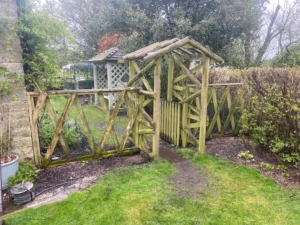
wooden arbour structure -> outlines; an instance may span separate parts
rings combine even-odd
[[[218,56],[202,45],[189,37],[181,39],[176,38],[153,44],[122,57],[121,62],[129,61],[129,68],[130,80],[127,87],[136,87],[139,79],[142,85],[146,90],[140,91],[155,101],[153,102],[153,120],[154,124],[153,149],[154,156],[157,156],[159,152],[159,137],[162,132],[162,137],[168,136],[169,140],[173,139],[178,146],[181,140],[182,146],[186,146],[187,140],[191,140],[190,142],[197,145],[201,153],[205,153],[205,140],[207,136],[207,110],[209,98],[208,93],[212,93],[209,89],[209,74],[210,62],[223,63],[223,59]],[[168,64],[168,78],[167,101],[161,101],[161,69],[163,59],[166,59]],[[152,89],[144,76],[151,68],[154,68],[154,89]],[[199,113],[191,118],[195,121],[193,125],[187,123],[190,108]],[[150,61],[143,69],[139,69],[138,63]],[[202,74],[202,83],[197,79],[195,74]],[[219,118],[217,115],[215,120],[218,125],[218,130],[220,127]],[[190,63],[200,61],[192,68],[190,68]],[[188,129],[199,128],[198,132],[192,132]],[[232,112],[228,119],[232,122]],[[171,102],[180,102],[178,106]],[[144,105],[150,103],[149,98]],[[167,136],[165,130],[169,130],[169,134]],[[218,110],[217,100],[216,103],[216,112]],[[175,69],[180,70],[176,75]],[[215,100],[216,94],[211,95]],[[195,138],[195,134],[200,135]]]
[[[124,155],[139,151],[143,151],[153,158],[159,157],[159,149],[160,137],[176,145],[185,147],[189,143],[196,145],[201,153],[205,153],[205,140],[212,135],[213,130],[217,130],[221,135],[225,133],[230,125],[232,130],[237,129],[233,114],[237,107],[238,97],[237,90],[240,84],[208,84],[210,63],[212,61],[219,63],[224,62],[221,58],[191,38],[187,37],[183,39],[174,39],[156,43],[124,56],[120,59],[123,63],[128,60],[129,68],[129,80],[125,88],[100,89],[67,91],[31,92],[27,94],[28,99],[34,154],[36,165],[43,167],[72,160],[81,160],[89,158],[103,158],[119,155]],[[74,158],[64,138],[63,131],[64,124],[72,107],[77,110],[90,150],[90,154]],[[99,103],[101,112],[107,116],[107,122],[103,133],[98,144],[91,133],[91,129],[80,101],[79,95],[95,94]],[[42,153],[40,148],[38,130],[38,120],[43,109],[47,111],[55,126],[55,130],[51,142],[46,151]],[[128,118],[128,124],[121,139],[117,137],[114,127],[114,123],[122,105],[126,107]],[[166,101],[161,99],[161,85],[162,63],[168,62],[168,84]],[[50,101],[50,96],[63,96],[67,99],[62,113],[58,116]],[[103,96],[108,94],[118,94],[118,98],[114,107],[111,111]],[[53,155],[58,142],[59,142],[65,157],[54,162]],[[225,120],[221,120],[220,113],[225,104],[227,101],[228,111]],[[114,149],[105,149],[109,136],[113,139]],[[208,119],[207,112],[209,102],[214,110],[212,118]],[[153,85],[146,79],[145,75],[153,72]],[[199,73],[202,77],[202,82],[196,77]],[[148,62],[142,69],[141,66],[144,62]],[[145,109],[152,104],[151,110]],[[197,63],[191,68],[191,62]],[[152,144],[148,141],[152,137]],[[149,112],[154,112],[150,116]]]

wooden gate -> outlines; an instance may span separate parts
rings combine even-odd
[[[70,91],[52,91],[44,93],[36,92],[30,92],[27,94],[29,106],[33,145],[34,147],[34,159],[37,166],[44,167],[52,164],[56,164],[66,162],[73,160],[81,160],[91,158],[105,158],[113,156],[130,154],[141,150],[151,155],[151,148],[145,135],[154,135],[153,119],[145,112],[144,108],[145,104],[144,100],[144,96],[139,88],[125,88],[123,89],[98,89]],[[83,132],[87,140],[89,153],[79,156],[75,156],[66,141],[63,132],[64,125],[71,110],[76,110],[77,114],[80,119],[79,123],[83,127]],[[89,122],[85,111],[80,100],[80,96],[87,95],[94,95],[95,93],[98,97],[99,101],[99,112],[105,115],[107,119],[101,136],[97,142],[91,131],[91,124]],[[39,138],[39,124],[40,116],[42,111],[46,111],[54,123],[55,129],[50,144],[44,152],[41,149]],[[118,114],[123,106],[127,111],[128,121],[121,138],[116,134],[115,123]],[[49,97],[56,97],[63,96],[66,100],[62,111],[60,115],[54,108]],[[114,109],[110,111],[104,96],[112,93],[119,96],[116,102]],[[58,160],[54,160],[53,155],[59,142],[64,155]],[[108,138],[113,138],[113,145],[107,145]]]
[[[180,131],[181,111],[181,105],[177,103],[171,102],[165,100],[161,100],[161,123],[160,134],[161,138],[179,147],[180,142]]]

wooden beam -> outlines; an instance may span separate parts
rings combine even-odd
[[[75,100],[76,107],[82,122],[83,128],[88,139],[89,146],[91,149],[93,154],[95,154],[95,144],[94,139],[91,132],[89,125],[83,110],[80,102],[77,96],[76,95]]]
[[[190,39],[192,40],[189,40],[189,44],[190,44],[194,47],[201,51],[203,53],[208,57],[219,63],[224,63],[224,60],[220,57],[215,54],[205,47],[199,43],[194,40]]]
[[[184,72],[193,83],[199,88],[201,88],[201,83],[187,68],[175,57],[173,57],[175,64],[179,66]]]
[[[201,97],[201,110],[200,127],[200,131],[198,145],[198,149],[200,153],[204,154],[205,152],[205,147],[206,129],[207,109],[208,88],[209,70],[209,63],[210,61],[208,56],[204,55],[203,60],[203,68],[202,83],[202,87],[201,92],[202,90]]]
[[[148,91],[153,92],[153,90],[150,85],[148,81],[146,80],[144,76],[142,76],[141,79],[144,85]],[[133,68],[134,68],[137,73],[140,73],[141,71],[139,67],[135,61],[132,61]]]
[[[180,50],[185,53],[191,56],[194,55],[193,53],[185,49],[186,48],[179,47]]]
[[[137,74],[132,78],[130,80],[127,84],[128,88],[129,87],[132,85],[139,79],[148,71],[153,67],[155,66],[157,62],[153,60],[154,61],[152,61],[144,68]]]
[[[138,91],[139,94],[147,96],[151,98],[154,98],[154,93],[152,92],[141,90]]]
[[[117,101],[114,109],[111,115],[107,124],[107,126],[105,130],[101,140],[99,144],[97,149],[97,153],[99,154],[101,153],[110,132],[112,128],[113,123],[121,106],[123,100],[125,95],[125,91],[123,91],[120,95]]]
[[[180,40],[164,48],[152,53],[149,53],[145,58],[144,56],[144,60],[150,60],[158,58],[164,55],[169,53],[174,50],[184,45],[189,42],[190,38],[188,37],[185,38]]]
[[[47,94],[43,93],[41,93],[37,100],[37,103],[35,109],[34,107],[33,116],[33,122],[34,124],[37,123],[40,113],[45,103],[46,97],[47,99]]]
[[[227,94],[228,90],[229,92],[229,87],[226,87],[220,101],[219,102],[217,109],[215,112],[213,119],[212,119],[207,131],[207,135],[205,136],[209,137],[211,134],[217,120],[219,116],[220,112],[220,111],[222,108],[225,102],[225,101]]]
[[[54,109],[51,103],[49,98],[47,98],[46,101],[46,107],[48,111],[49,115],[54,122],[55,126],[56,127],[58,123],[58,120]],[[62,132],[59,136],[59,140],[61,144],[63,150],[68,160],[69,158],[70,160],[71,156],[70,150],[66,142],[63,135]]]
[[[64,90],[54,91],[42,92],[45,94],[49,96],[53,95],[58,96],[65,96],[73,94],[80,95],[84,95],[98,93],[114,93],[126,91],[127,92],[135,92],[141,88],[130,87],[126,87],[128,88],[120,88],[102,89],[89,89],[71,90]],[[41,95],[43,93],[39,92],[27,92],[28,95],[37,97]]]
[[[131,129],[136,118],[139,110],[138,109],[137,107],[134,113],[133,112],[129,120],[129,122],[126,128],[125,133],[122,140],[120,145],[119,147],[119,151],[122,151],[124,149],[129,136]]]
[[[34,97],[29,95],[27,92],[27,101],[29,109],[29,116],[31,129],[31,133],[33,148],[34,161],[36,166],[40,167],[41,165],[41,159],[40,148],[38,130],[37,123],[34,123],[33,119],[34,105]]]
[[[172,101],[173,97],[172,92],[173,94],[173,87],[174,71],[174,61],[171,55],[169,55],[168,60],[168,82],[167,99],[168,101]]]
[[[179,102],[181,104],[186,103],[200,96],[201,96],[201,92],[203,91],[200,90],[191,95]]]
[[[161,116],[160,111],[161,113],[161,102],[160,98],[161,90],[161,74],[162,58],[159,58],[156,63],[155,69],[154,72],[154,89],[155,95],[153,111],[153,120],[154,120],[156,124],[155,129],[155,133],[153,136],[152,151],[154,158],[158,158],[159,156],[160,130]]]
[[[50,144],[48,148],[45,156],[43,160],[42,161],[42,166],[44,166],[44,167],[48,165],[51,159],[51,157],[55,149],[56,144],[63,129],[63,126],[66,119],[69,113],[71,107],[75,99],[76,95],[74,94],[72,94],[67,101],[67,102],[62,113],[55,130],[54,135]]]

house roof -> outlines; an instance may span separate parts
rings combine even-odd
[[[122,56],[123,58],[124,53],[119,49],[115,47],[113,48],[111,48],[101,53],[100,53],[87,61],[90,62],[97,62],[114,61],[118,61]]]
[[[122,58],[120,61],[121,62],[125,60],[138,59],[148,60],[155,59],[167,54],[171,53],[171,52],[182,55],[192,55],[196,53],[204,54],[206,55],[217,62],[222,63],[224,62],[222,58],[215,54],[207,48],[202,45],[189,37],[188,37],[181,39],[175,38],[171,40],[166,40],[162,42],[159,42],[155,43],[131,53],[124,56]]]

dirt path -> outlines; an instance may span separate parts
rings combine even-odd
[[[174,190],[177,195],[184,196],[191,196],[196,197],[200,196],[200,192],[206,187],[206,182],[207,178],[201,170],[195,167],[187,160],[181,157],[168,143],[161,141],[160,144],[160,158],[164,159],[174,164],[174,165],[178,171],[171,177],[170,181],[174,184],[175,190]]]

